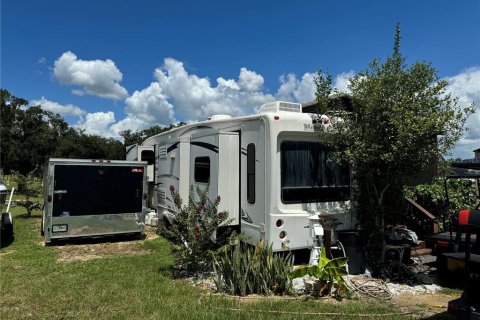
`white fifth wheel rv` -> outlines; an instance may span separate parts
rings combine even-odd
[[[191,186],[209,187],[209,196],[212,200],[218,195],[222,196],[218,210],[227,210],[234,226],[247,236],[245,241],[255,245],[261,239],[272,244],[275,251],[313,248],[315,242],[309,220],[313,212],[332,215],[342,223],[336,230],[353,228],[353,216],[347,208],[350,195],[350,176],[348,167],[338,165],[333,159],[334,151],[321,142],[318,131],[327,123],[316,115],[303,113],[300,104],[276,101],[262,105],[258,114],[233,118],[225,115],[214,115],[207,121],[187,125],[147,138],[140,146],[155,149],[155,166],[154,193],[158,220],[170,220],[174,205],[169,188],[173,185],[183,199],[188,199]]]

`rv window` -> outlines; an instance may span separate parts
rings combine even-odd
[[[252,204],[255,203],[255,145],[252,143],[247,146],[247,199],[248,203]]]
[[[196,157],[195,160],[194,176],[195,182],[205,183],[209,183],[210,175],[210,158],[208,157]]]
[[[147,161],[148,163],[148,165],[153,165],[155,161],[154,151],[152,150],[143,150],[141,153],[141,161]]]
[[[350,194],[350,176],[348,166],[338,164],[334,158],[335,152],[318,142],[302,141],[283,141],[280,146],[281,150],[281,197],[283,203],[327,202],[330,201],[343,201],[348,199]]]

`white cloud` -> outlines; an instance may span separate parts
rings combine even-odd
[[[158,82],[152,82],[150,86],[140,91],[136,91],[129,97],[125,101],[126,105],[125,112],[127,114],[127,118],[114,126],[114,130],[118,132],[129,129],[134,130],[140,130],[155,125],[162,125],[166,126],[175,121],[173,107],[164,93]]]
[[[29,104],[33,106],[38,105],[43,109],[51,112],[57,114],[57,113],[63,116],[83,116],[86,112],[77,106],[72,104],[62,105],[56,102],[50,101],[43,97],[38,100],[32,100]]]
[[[106,112],[102,112],[88,113],[84,116],[82,116],[79,122],[74,127],[84,130],[86,134],[96,135],[108,137],[115,137],[111,129],[111,125],[115,123],[115,114],[111,111]]]
[[[471,116],[467,122],[467,126],[469,129],[462,137],[452,150],[452,157],[457,158],[468,159],[474,157],[473,150],[479,148],[480,148],[480,67],[476,66],[465,70],[456,76],[444,78],[450,83],[447,89],[454,97],[458,97],[458,101],[462,108],[474,103],[477,109],[475,113]]]
[[[273,96],[262,92],[264,80],[262,76],[245,68],[240,69],[238,80],[217,77],[215,87],[207,77],[200,77],[194,74],[189,74],[185,69],[183,63],[172,58],[166,58],[162,67],[156,69],[154,75],[157,81],[151,84],[149,88],[142,90],[144,99],[151,99],[152,95],[156,95],[156,104],[162,106],[159,110],[168,110],[168,115],[150,114],[157,122],[163,124],[174,119],[173,110],[176,116],[188,121],[203,120],[214,114],[226,114],[237,116],[251,113],[258,104],[273,100]],[[152,117],[138,115],[150,108],[136,108],[138,112],[134,115],[152,122]],[[132,104],[127,103],[126,111],[129,117],[134,117]]]
[[[72,91],[74,94],[81,95],[87,94],[115,100],[125,99],[128,94],[127,90],[119,84],[123,76],[113,61],[109,59],[105,60],[81,60],[73,53],[69,51],[64,53],[54,62],[53,75],[61,84],[74,85],[80,85],[82,89],[75,89]]]
[[[348,72],[344,72],[336,76],[334,82],[334,86],[337,90],[337,91],[345,93],[349,93],[351,92],[349,88],[348,87],[350,83],[350,78],[351,78],[355,75],[355,71],[350,71]]]
[[[250,71],[243,67],[242,67],[240,71],[239,79],[238,84],[241,89],[245,91],[252,92],[258,91],[262,89],[264,82],[264,78],[260,75],[254,72],[255,71]]]
[[[283,100],[297,102],[307,102],[311,101],[315,99],[315,95],[316,87],[315,89],[314,79],[317,74],[311,73],[306,73],[302,76],[301,80],[298,80],[295,74],[291,73],[286,76],[284,75],[280,76],[279,81],[281,84],[278,90],[275,98],[279,100]]]

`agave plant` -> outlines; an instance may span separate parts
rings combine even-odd
[[[345,265],[348,260],[348,257],[340,257],[332,259],[328,259],[326,255],[326,251],[322,246],[318,265],[307,266],[299,267],[288,275],[292,279],[302,277],[306,275],[317,278],[320,285],[319,294],[323,296],[326,295],[330,295],[333,293],[337,294],[339,297],[343,296],[350,297],[350,292],[343,277],[348,274],[346,270]]]
[[[291,282],[289,278],[289,274],[293,268],[293,256],[290,254],[284,256],[274,253],[271,246],[266,246],[263,241],[259,242],[255,247],[250,246],[244,243],[237,241],[234,245],[226,249],[223,253],[218,256],[214,256],[214,260],[213,265],[216,276],[215,281],[218,291],[222,292],[226,292],[233,295],[239,295],[243,296],[254,293],[259,294],[282,294],[289,293],[291,289]]]

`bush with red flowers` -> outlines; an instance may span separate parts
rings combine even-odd
[[[208,271],[212,268],[212,255],[219,246],[220,239],[216,239],[217,244],[212,241],[216,236],[216,230],[223,224],[228,224],[229,220],[227,211],[217,211],[221,197],[217,196],[212,202],[208,197],[208,188],[202,190],[200,187],[191,188],[188,205],[184,205],[180,196],[173,186],[169,186],[175,205],[173,212],[175,223],[171,226],[160,226],[159,233],[170,241],[175,245],[177,260],[174,269],[176,276],[188,276]]]

